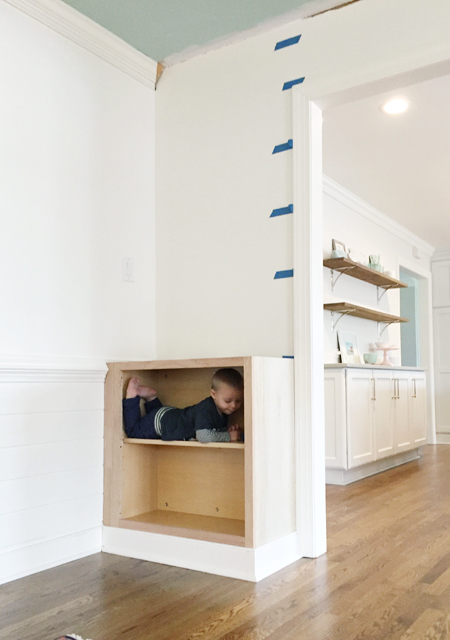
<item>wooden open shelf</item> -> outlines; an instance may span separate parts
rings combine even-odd
[[[401,323],[410,321],[406,318],[389,314],[369,308],[359,306],[346,302],[340,302],[338,303],[328,303],[324,304],[324,309],[332,312],[336,312],[361,318],[379,322],[392,323]]]
[[[324,266],[332,270],[341,272],[349,276],[369,283],[385,289],[398,288],[406,288],[408,285],[401,281],[363,265],[355,262],[348,258],[342,257],[344,258],[327,259],[323,261],[323,266]]]
[[[124,438],[122,442],[129,444],[140,444],[154,446],[198,447],[201,448],[228,448],[235,449],[244,448],[244,443],[240,442],[216,442],[202,443],[196,440],[182,441],[173,441],[153,440],[133,438]]]

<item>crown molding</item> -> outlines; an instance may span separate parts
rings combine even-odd
[[[118,37],[60,0],[3,0],[9,4],[92,53],[143,84],[154,89],[157,75],[157,63],[149,57],[138,51]]]
[[[66,358],[0,355],[0,383],[14,383],[23,382],[27,383],[38,382],[77,382],[104,383],[107,367],[105,361],[95,358]]]
[[[303,20],[316,17],[331,10],[338,9],[345,7],[348,3],[341,0],[309,0],[306,4],[275,17],[264,20],[256,26],[229,34],[215,39],[203,45],[195,45],[187,48],[177,53],[168,55],[162,62],[165,68],[188,61],[194,58],[246,40],[277,29],[282,28],[291,23],[299,20]],[[359,0],[352,0],[356,2]]]
[[[435,251],[432,257],[432,262],[439,261],[450,260],[450,248],[446,249],[440,249]]]
[[[393,234],[416,247],[427,256],[431,258],[436,248],[421,238],[370,205],[331,179],[324,175],[323,178],[323,192],[338,201],[352,209],[356,212]]]

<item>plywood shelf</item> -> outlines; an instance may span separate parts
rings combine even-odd
[[[392,315],[369,308],[359,306],[346,302],[340,302],[336,303],[328,303],[324,304],[324,309],[333,312],[354,316],[360,318],[381,322],[390,323],[402,323],[410,321],[406,318]]]
[[[193,514],[174,511],[155,510],[120,520],[120,526],[143,531],[176,535],[241,546],[245,546],[245,522],[242,520]]]
[[[341,258],[327,259],[323,261],[323,265],[331,270],[340,272],[352,277],[369,283],[385,289],[398,288],[406,288],[408,285],[401,281],[391,277],[385,274],[355,262],[348,258]]]
[[[124,438],[122,442],[129,444],[134,444],[156,446],[185,447],[215,448],[244,449],[244,443],[238,442],[217,442],[203,443],[196,440],[182,441],[166,441],[155,439]]]

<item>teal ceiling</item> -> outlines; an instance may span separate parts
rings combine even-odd
[[[161,61],[190,47],[198,47],[222,37],[254,27],[267,20],[273,19],[297,9],[306,4],[320,5],[320,1],[314,0],[63,0],[73,7],[156,61]]]

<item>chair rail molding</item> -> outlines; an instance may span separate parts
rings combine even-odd
[[[157,75],[157,62],[135,49],[120,38],[60,0],[4,0],[9,4],[87,50],[147,86],[154,89]]]
[[[104,383],[107,370],[106,362],[97,358],[69,358],[0,355],[0,383],[61,382],[75,382]]]

